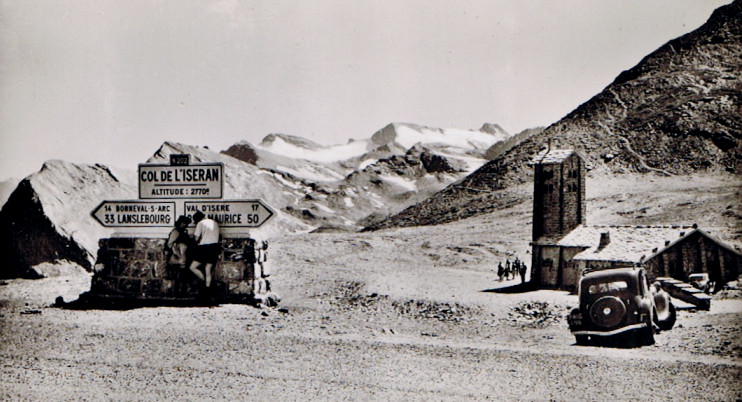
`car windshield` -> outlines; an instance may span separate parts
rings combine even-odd
[[[591,295],[600,294],[623,290],[628,288],[628,283],[625,281],[613,281],[611,282],[606,282],[594,284],[588,287],[588,293]]]

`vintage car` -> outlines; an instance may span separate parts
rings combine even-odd
[[[667,331],[674,325],[676,318],[675,308],[666,292],[657,284],[650,286],[645,270],[641,268],[614,268],[586,273],[581,279],[579,285],[579,307],[572,310],[568,318],[569,328],[575,337],[577,345],[584,345],[606,341],[647,345],[653,344],[656,327]]]

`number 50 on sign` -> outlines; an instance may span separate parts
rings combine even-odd
[[[186,215],[191,216],[197,211],[200,211],[210,218],[215,220],[222,227],[259,227],[274,215],[274,212],[260,200],[226,200],[222,201],[185,201],[185,209]]]

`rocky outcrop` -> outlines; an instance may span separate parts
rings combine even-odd
[[[37,278],[41,276],[31,268],[35,265],[60,259],[71,260],[89,269],[91,265],[86,252],[70,239],[57,232],[54,225],[43,213],[43,208],[31,184],[28,180],[23,179],[0,212],[0,249],[5,258],[0,274],[1,278]]]
[[[37,173],[21,181],[0,212],[0,249],[5,261],[0,268],[0,277],[9,278],[14,277],[37,278],[42,274],[34,269],[35,265],[66,260],[77,264],[87,269],[91,268],[97,247],[97,239],[108,232],[90,218],[90,213],[100,201],[107,197],[136,193],[133,188],[122,183],[107,167],[100,165],[87,166],[58,161],[50,161]]]
[[[250,144],[244,143],[239,143],[231,146],[226,150],[221,152],[223,153],[237,159],[253,165],[256,165],[258,161],[258,155],[254,148]]]

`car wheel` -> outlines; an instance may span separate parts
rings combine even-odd
[[[591,307],[589,312],[591,321],[602,328],[612,328],[617,326],[625,319],[626,313],[626,308],[622,301],[618,298],[613,296],[604,296],[596,301]]]
[[[677,314],[675,306],[670,302],[668,307],[669,311],[669,315],[667,319],[663,321],[659,321],[658,324],[659,328],[664,331],[672,329],[675,323],[677,318]]]
[[[576,343],[577,345],[581,346],[585,346],[589,345],[589,337],[586,335],[575,335]]]

